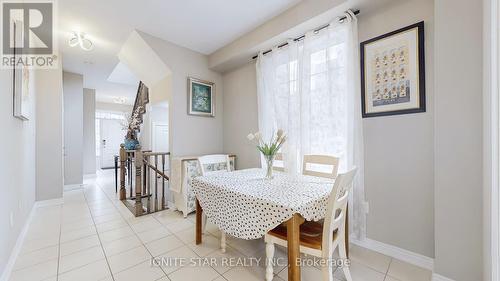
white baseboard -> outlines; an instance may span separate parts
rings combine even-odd
[[[28,229],[32,219],[34,213],[36,202],[35,202],[23,227],[17,239],[14,247],[11,253],[7,263],[0,278],[0,281],[8,281],[10,278],[10,276],[15,264],[15,262],[20,252]]]
[[[456,281],[452,279],[451,279],[435,273],[433,273],[432,277],[432,281]]]
[[[7,263],[0,277],[0,281],[8,281],[18,256],[21,250],[21,248],[25,239],[26,234],[31,223],[34,213],[37,208],[56,205],[60,205],[64,202],[62,198],[57,198],[55,199],[39,201],[34,202],[27,219],[16,241],[14,248],[13,248]]]
[[[56,205],[60,205],[64,203],[64,201],[62,197],[61,198],[57,198],[48,200],[36,201],[34,204],[34,209],[41,207],[52,206]]]
[[[69,185],[64,185],[63,190],[66,191],[78,190],[83,188],[84,186],[84,184],[73,184]]]
[[[354,244],[380,253],[403,261],[426,269],[433,271],[434,263],[434,259],[429,257],[406,250],[392,245],[387,244],[367,238],[363,240],[359,240],[350,238],[350,242]]]

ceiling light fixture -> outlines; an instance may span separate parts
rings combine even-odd
[[[80,48],[86,51],[90,51],[93,49],[94,45],[92,41],[90,39],[86,38],[86,34],[82,32],[78,32],[74,31],[73,33],[73,37],[69,40],[69,46],[71,47],[80,46]]]

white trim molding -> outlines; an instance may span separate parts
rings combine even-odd
[[[423,268],[433,271],[434,263],[434,259],[426,256],[403,249],[392,245],[387,244],[367,238],[363,240],[359,240],[351,238],[350,242],[361,247],[363,247],[400,260]]]
[[[432,277],[432,281],[456,281],[452,279],[451,279],[435,273],[433,273]]]
[[[21,250],[25,237],[33,216],[36,202],[35,202],[21,231],[11,252],[10,256],[1,276],[0,277],[0,281],[8,281],[10,278],[10,276],[15,264],[15,262]]]
[[[84,186],[84,184],[73,184],[69,185],[64,185],[63,190],[66,191],[78,190],[83,188]]]
[[[0,281],[7,281],[9,280],[16,261],[21,249],[26,236],[27,231],[31,223],[34,213],[37,208],[50,206],[59,205],[63,204],[63,198],[58,198],[54,199],[48,200],[34,202],[34,203],[23,227],[19,234],[14,247],[12,250],[7,263],[0,277]]]
[[[83,175],[84,180],[87,179],[92,179],[97,178],[97,173],[93,173],[91,174],[87,174]]]
[[[483,39],[484,46],[483,55],[484,74],[483,75],[484,82],[483,89],[483,136],[484,140],[483,151],[483,204],[484,208],[483,213],[483,269],[485,281],[500,281],[500,217],[499,213],[500,207],[500,133],[499,129],[500,125],[500,102],[499,98],[500,90],[500,83],[499,79],[500,69],[500,36],[499,31],[500,5],[499,0],[483,0],[483,6],[484,10]]]
[[[61,198],[49,199],[51,200],[36,201],[34,204],[34,208],[32,209],[36,209],[36,208],[49,206],[60,205],[64,203],[64,201],[62,197]]]

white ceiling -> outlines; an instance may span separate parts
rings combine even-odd
[[[59,48],[62,54],[64,70],[84,75],[84,87],[97,89],[98,100],[104,95],[119,95],[134,98],[137,86],[130,85],[133,81],[125,74],[127,70],[118,69],[118,78],[111,76],[112,81],[119,82],[126,78],[125,86],[107,81],[118,62],[117,54],[130,33],[136,29],[185,47],[206,54],[210,54],[244,34],[296,4],[301,0],[181,0],[72,0],[59,0],[58,4]],[[87,33],[87,38],[91,39],[95,45],[94,50],[87,52],[76,47],[70,48],[67,43],[73,31],[81,31]]]

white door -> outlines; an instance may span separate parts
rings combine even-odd
[[[100,133],[101,141],[100,139],[101,159],[101,168],[109,168],[114,167],[114,156],[119,154],[120,144],[123,143],[124,139],[126,135],[126,130],[122,129],[121,125],[120,120],[114,119],[100,119]]]
[[[152,150],[155,152],[169,152],[169,135],[168,124],[160,123],[153,122],[152,127]]]

